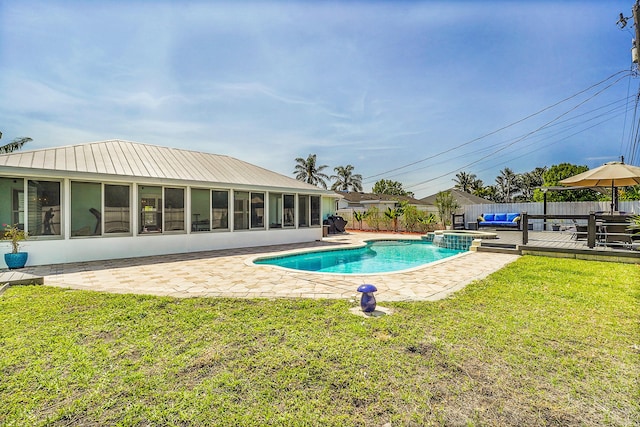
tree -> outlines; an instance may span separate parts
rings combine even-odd
[[[537,167],[533,170],[525,173],[521,175],[521,185],[520,187],[522,194],[519,198],[520,201],[527,202],[533,201],[534,193],[535,189],[542,186],[544,182],[544,178],[543,176],[547,169],[546,167]]]
[[[480,179],[475,179],[471,186],[471,194],[491,200],[494,194],[494,190],[492,186],[485,187],[483,181]]]
[[[473,194],[479,197],[481,197],[488,200],[498,202],[497,192],[496,191],[495,186],[482,186],[476,189],[475,188]]]
[[[401,203],[403,210],[403,223],[405,230],[410,231],[415,231],[420,221],[423,216],[423,212],[419,211],[417,207],[404,202]]]
[[[395,208],[388,207],[386,211],[384,212],[384,216],[392,222],[393,226],[393,231],[396,232],[398,231],[398,220],[403,214],[403,206],[399,206]]]
[[[590,169],[585,165],[576,165],[568,163],[562,163],[549,167],[543,174],[543,187],[549,187],[560,186],[559,181],[586,171]],[[553,191],[547,192],[547,202],[577,201],[596,201],[600,199],[600,195],[596,191],[589,189],[580,189],[576,190]],[[537,189],[534,193],[534,200],[539,202],[544,200],[544,195],[542,190]]]
[[[380,225],[381,219],[379,214],[379,210],[377,207],[373,206],[367,212],[367,217],[366,217],[368,225],[374,229],[375,231],[379,231],[380,229]]]
[[[362,221],[367,217],[368,213],[367,211],[354,211],[353,214],[353,219],[358,222],[360,231],[362,228]]]
[[[433,231],[436,221],[436,217],[433,213],[429,212],[422,212],[418,221],[418,227],[420,231],[424,233],[429,231]]]
[[[32,141],[32,138],[26,137],[18,137],[9,143],[5,145],[0,146],[0,154],[5,154],[13,152],[18,150],[22,148],[22,146],[28,142]],[[0,132],[0,138],[2,138],[2,132]]]
[[[454,212],[460,207],[450,191],[440,191],[436,196],[435,204],[438,210],[438,213],[443,224],[444,225],[450,225],[451,221],[451,217]]]
[[[462,171],[456,174],[456,178],[452,179],[455,183],[454,188],[468,193],[472,193],[473,188],[476,181],[478,181],[476,175],[471,173],[467,173]]]
[[[375,183],[371,191],[376,194],[381,194],[394,195],[414,197],[413,193],[403,189],[402,183],[401,182],[382,179]]]
[[[300,157],[295,159],[296,163],[294,173],[297,180],[305,182],[312,185],[320,186],[325,189],[327,188],[326,180],[330,178],[322,171],[329,166],[325,165],[317,166],[316,155],[310,153],[306,160]]]
[[[514,173],[511,169],[507,167],[502,170],[499,175],[496,179],[496,189],[500,198],[503,203],[508,203],[513,201],[513,195],[519,191],[520,185],[521,180],[519,175]]]
[[[336,179],[335,183],[331,187],[332,190],[344,191],[348,191],[351,189],[357,192],[362,191],[362,176],[359,174],[353,174],[354,167],[350,164],[346,166],[338,166],[334,168],[336,175],[332,175],[329,179]]]
[[[624,187],[619,190],[619,200],[640,200],[640,185],[636,185],[638,186],[634,186]]]

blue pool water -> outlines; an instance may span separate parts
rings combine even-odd
[[[368,242],[366,246],[361,248],[310,252],[292,255],[257,259],[253,263],[272,265],[293,269],[318,272],[352,274],[366,274],[398,271],[413,268],[458,254],[465,251],[442,248],[433,245],[432,243],[420,240],[395,240],[391,241],[376,241]]]

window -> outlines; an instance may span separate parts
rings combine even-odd
[[[298,227],[309,227],[309,196],[303,195],[298,195]]]
[[[60,182],[28,180],[28,232],[31,236],[52,235],[61,236],[61,229],[60,225],[61,221]]]
[[[164,191],[165,198],[164,209],[164,227],[165,231],[185,231],[185,203],[184,199],[185,191],[183,188],[165,188]]]
[[[284,227],[295,227],[295,195],[284,195]]]
[[[209,207],[210,203],[210,191],[205,189],[191,189],[191,215],[192,213],[191,231],[197,232],[202,231],[210,231],[211,228],[210,223]]]
[[[71,182],[71,237],[84,236],[100,236],[102,233],[102,185],[99,183],[83,182]]]
[[[269,228],[282,228],[283,224],[282,216],[283,198],[282,194],[278,193],[269,193]]]
[[[211,212],[213,229],[225,230],[229,228],[228,222],[229,200],[229,191],[212,190],[211,204],[212,208],[212,214]]]
[[[295,195],[276,193],[269,193],[269,228],[295,227]]]
[[[0,178],[0,200],[3,200],[0,204],[0,224],[6,224],[13,225],[17,224],[20,229],[24,230],[24,180],[17,178]],[[10,200],[10,203],[5,202]]]
[[[264,193],[251,193],[251,228],[264,228]]]
[[[239,191],[234,191],[234,230],[249,230],[249,192]]]
[[[317,226],[321,225],[320,219],[321,215],[320,202],[320,197],[318,196],[312,196],[310,197],[311,203],[311,225],[313,226]]]
[[[152,233],[157,233],[162,231],[162,187],[156,186],[139,186],[139,204],[140,216],[139,231],[141,234]]]
[[[104,233],[131,233],[130,219],[131,217],[130,202],[130,186],[126,185],[119,185],[105,184],[104,189]]]
[[[104,191],[101,183],[79,182],[73,181],[71,185],[71,237],[92,236],[99,236],[103,234],[122,233],[130,233],[130,187],[126,185],[118,185],[104,184]],[[104,213],[102,209],[104,193]]]

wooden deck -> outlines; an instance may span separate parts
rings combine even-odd
[[[533,254],[557,256],[624,262],[640,263],[640,248],[637,244],[633,246],[617,244],[598,244],[593,248],[589,248],[586,240],[576,240],[576,231],[570,229],[563,231],[529,231],[527,245],[522,245],[522,231],[507,231],[497,230],[498,240],[482,240],[481,250],[495,248],[509,249],[517,251],[522,254]]]
[[[0,296],[9,286],[18,285],[40,285],[44,284],[44,277],[20,271],[21,270],[2,270],[0,273]]]

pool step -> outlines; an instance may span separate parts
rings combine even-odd
[[[475,251],[480,252],[497,253],[508,254],[521,255],[521,250],[515,245],[487,245],[483,243],[482,245],[477,247]]]

